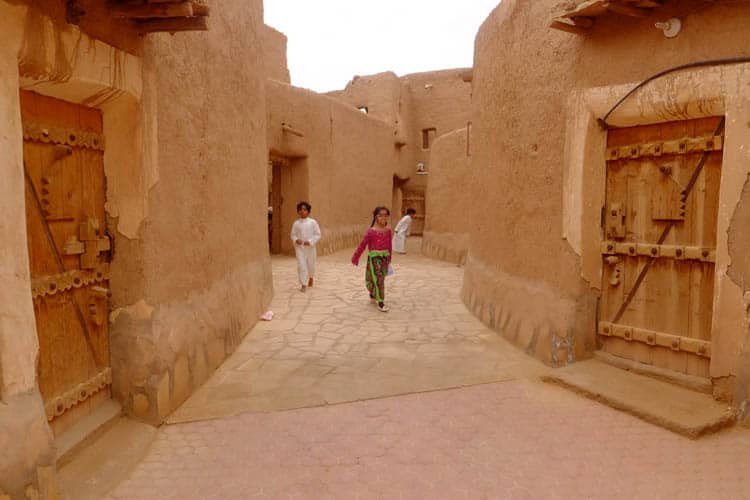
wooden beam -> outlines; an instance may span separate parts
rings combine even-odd
[[[179,3],[170,3],[148,4],[135,5],[129,4],[120,4],[113,5],[110,9],[112,13],[113,17],[120,18],[141,19],[158,18],[167,18],[190,17],[194,16],[193,4],[190,2],[183,2]]]
[[[192,5],[193,11],[193,15],[196,16],[208,16],[210,13],[210,9],[208,5],[207,4],[197,3],[193,3]]]
[[[143,20],[137,21],[138,30],[140,34],[145,34],[155,32],[169,32],[171,33],[185,31],[208,31],[207,17],[189,17],[187,18],[175,18],[153,19]]]
[[[650,13],[650,11],[634,7],[612,1],[609,5],[609,10],[616,13],[633,17],[640,17],[638,18],[647,17]]]
[[[550,28],[556,29],[570,33],[580,35],[584,35],[588,33],[588,29],[568,23],[556,20],[553,20],[550,24]]]
[[[590,28],[592,27],[594,23],[594,19],[589,17],[575,17],[571,19],[574,22],[575,26],[583,28]]]
[[[609,0],[586,0],[578,5],[574,8],[568,11],[561,13],[555,17],[563,18],[584,17],[593,17],[604,14],[608,9],[610,2]]]
[[[661,7],[663,4],[663,2],[655,0],[628,0],[630,4],[631,4],[637,7],[644,8],[650,8]]]
[[[282,132],[287,132],[293,135],[300,137],[305,137],[304,133],[295,129],[290,125],[285,123],[281,123]]]

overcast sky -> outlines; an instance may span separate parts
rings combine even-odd
[[[354,75],[365,75],[391,70],[400,75],[417,72],[458,67],[470,67],[473,62],[473,43],[478,28],[500,0],[464,0],[460,2],[444,0],[264,0],[265,22],[288,36],[288,64],[293,85],[319,91],[342,89]]]

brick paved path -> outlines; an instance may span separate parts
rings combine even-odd
[[[340,498],[425,498],[429,499],[526,498],[750,498],[747,458],[750,454],[750,432],[736,429],[694,442],[534,379],[542,369],[472,320],[457,300],[460,269],[411,255],[397,269],[404,281],[391,281],[393,311],[385,315],[366,304],[359,271],[344,266],[339,255],[321,259],[320,287],[303,296],[293,289],[293,262],[284,259],[275,263],[277,321],[258,325],[238,351],[187,405],[178,421],[214,416],[220,418],[163,426],[146,459],[108,496],[110,500],[159,499]],[[503,380],[469,387],[309,408],[333,400],[356,400],[491,380]],[[481,370],[470,370],[474,357]]]
[[[332,406],[263,414],[258,413],[165,427],[146,459],[126,482],[120,485],[110,499],[127,499],[374,498],[476,499],[481,498],[627,498],[708,499],[750,498],[750,476],[746,465],[750,450],[750,433],[734,430],[694,442],[553,386],[527,381],[511,381],[471,387]]]

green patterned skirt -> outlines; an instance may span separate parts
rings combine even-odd
[[[384,284],[388,266],[388,261],[390,254],[386,249],[382,251],[372,251],[368,252],[368,259],[365,280],[367,289],[371,298],[373,298],[378,302],[383,302],[385,297],[385,288]]]

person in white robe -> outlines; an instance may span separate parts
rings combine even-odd
[[[297,204],[297,210],[299,217],[293,224],[291,234],[291,238],[294,243],[295,254],[297,259],[299,281],[301,286],[300,291],[305,292],[307,288],[313,286],[316,260],[316,248],[315,246],[321,237],[320,227],[317,222],[309,216],[311,209],[311,205],[304,201]]]
[[[412,223],[412,217],[416,214],[416,210],[413,208],[408,208],[404,217],[399,221],[394,230],[394,235],[392,245],[393,251],[399,253],[406,253],[406,240],[410,233],[410,227]]]

